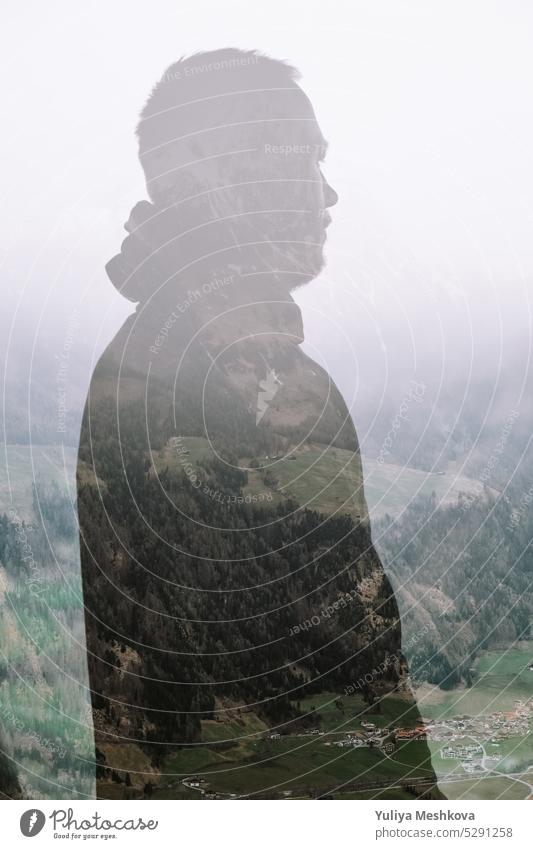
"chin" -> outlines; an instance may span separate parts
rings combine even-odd
[[[324,245],[325,237],[322,237],[319,241],[317,238],[317,243],[310,246],[309,255],[309,267],[312,271],[313,277],[317,276],[323,269],[325,267],[326,261],[324,253]]]
[[[306,285],[316,278],[324,268],[326,263],[323,251],[321,247],[320,248],[315,246],[314,250],[302,252],[300,260],[302,274],[294,275],[294,281],[291,286],[291,291],[294,291]]]

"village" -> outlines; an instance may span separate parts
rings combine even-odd
[[[461,715],[443,721],[427,721],[426,725],[428,739],[434,742],[443,742],[447,743],[440,750],[440,757],[444,760],[456,760],[465,772],[470,774],[483,771],[485,767],[496,763],[500,760],[498,750],[502,742],[510,738],[525,738],[530,732],[530,724],[533,717],[533,703],[515,699],[513,711],[496,711],[491,714],[475,716]],[[472,743],[464,743],[466,737]]]
[[[481,714],[477,716],[459,715],[452,718],[438,721],[427,719],[425,723],[428,739],[434,741],[452,743],[458,739],[466,737],[472,737],[482,743],[498,743],[510,737],[524,736],[529,733],[531,720],[533,716],[533,703],[515,699],[513,711],[496,711],[490,714]]]

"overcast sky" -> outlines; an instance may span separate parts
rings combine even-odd
[[[297,65],[330,146],[325,172],[340,197],[328,235],[328,265],[322,278],[298,295],[305,308],[309,344],[320,344],[327,362],[343,361],[338,339],[321,337],[324,311],[358,348],[353,374],[360,366],[368,381],[368,349],[382,350],[384,371],[395,363],[393,333],[416,371],[416,362],[431,355],[449,362],[460,343],[497,348],[511,341],[514,323],[529,332],[529,295],[533,273],[533,96],[533,4],[527,0],[324,0],[216,0],[77,0],[4,0],[0,56],[8,121],[2,139],[4,191],[0,212],[3,240],[3,284],[9,317],[18,303],[18,327],[64,325],[73,308],[82,309],[85,343],[99,351],[129,310],[106,280],[103,265],[119,248],[130,207],[145,194],[133,133],[137,115],[153,83],[172,61],[191,52],[227,46],[254,48]]]

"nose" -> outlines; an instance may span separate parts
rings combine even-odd
[[[324,184],[324,200],[326,208],[334,206],[338,201],[338,194],[331,186],[325,178],[323,178]]]

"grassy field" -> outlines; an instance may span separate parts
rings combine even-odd
[[[223,795],[241,795],[280,794],[289,790],[295,796],[317,795],[322,792],[331,792],[345,784],[366,783],[380,781],[394,785],[413,777],[422,778],[430,774],[419,762],[424,745],[413,741],[401,749],[402,758],[387,757],[376,748],[341,749],[328,744],[329,734],[322,737],[289,737],[278,740],[257,740],[219,754],[211,750],[176,753],[165,762],[163,773],[177,772],[176,779],[162,777],[160,786],[155,795],[166,792],[180,780],[184,773],[194,773],[208,782],[210,791]]]
[[[294,498],[300,505],[328,514],[338,512],[351,514],[355,519],[366,518],[366,511],[363,495],[360,461],[357,455],[345,450],[324,446],[310,446],[273,465],[272,470],[279,482],[278,488],[281,493]]]
[[[387,697],[379,702],[379,711],[370,709],[360,696],[352,695],[348,696],[328,692],[304,698],[299,702],[301,711],[317,716],[316,727],[329,732],[359,728],[361,720],[367,720],[382,728],[396,723],[405,727],[413,727],[418,724],[419,714],[415,706],[405,702],[402,698]],[[336,706],[340,699],[341,707]]]
[[[456,503],[461,493],[468,495],[481,495],[484,489],[478,481],[454,473],[438,474],[392,464],[380,463],[368,457],[363,457],[365,492],[371,518],[380,518],[386,514],[397,517],[417,495],[429,496],[435,491],[438,506],[445,507]]]
[[[274,502],[290,496],[301,504],[328,514],[349,512],[355,519],[367,517],[359,460],[352,452],[329,446],[308,444],[283,458],[266,461],[262,458],[246,458],[248,464],[254,459],[261,463],[268,462],[270,470],[277,480],[276,487],[266,487],[259,471],[249,471],[246,492],[255,495],[268,492]],[[364,475],[364,492],[371,518],[379,518],[387,513],[397,517],[418,494],[430,495],[435,492],[438,502],[443,506],[457,502],[460,493],[479,495],[482,488],[478,481],[455,474],[438,474],[376,461],[365,457],[363,461]],[[154,462],[157,470],[182,467],[188,464],[194,468],[203,457],[213,457],[207,439],[196,437],[180,437],[179,442],[171,441],[163,450],[154,453]],[[178,447],[185,449],[186,453],[179,454]]]
[[[202,740],[208,742],[224,742],[228,741],[235,742],[262,734],[267,730],[266,724],[262,721],[252,712],[247,712],[241,717],[230,722],[221,722],[213,720],[206,720],[201,722],[202,730]]]
[[[448,799],[470,799],[474,800],[481,799],[512,799],[516,800],[528,798],[529,792],[526,787],[517,782],[510,779],[499,777],[470,777],[463,780],[451,783],[444,783],[440,787]]]
[[[443,718],[461,714],[473,716],[501,711],[512,710],[516,699],[526,700],[533,696],[533,673],[527,666],[533,661],[533,645],[530,641],[517,644],[508,650],[486,652],[478,660],[475,666],[475,681],[472,687],[445,691],[430,685],[424,685],[417,689],[416,695],[420,710],[423,715],[433,718]]]

